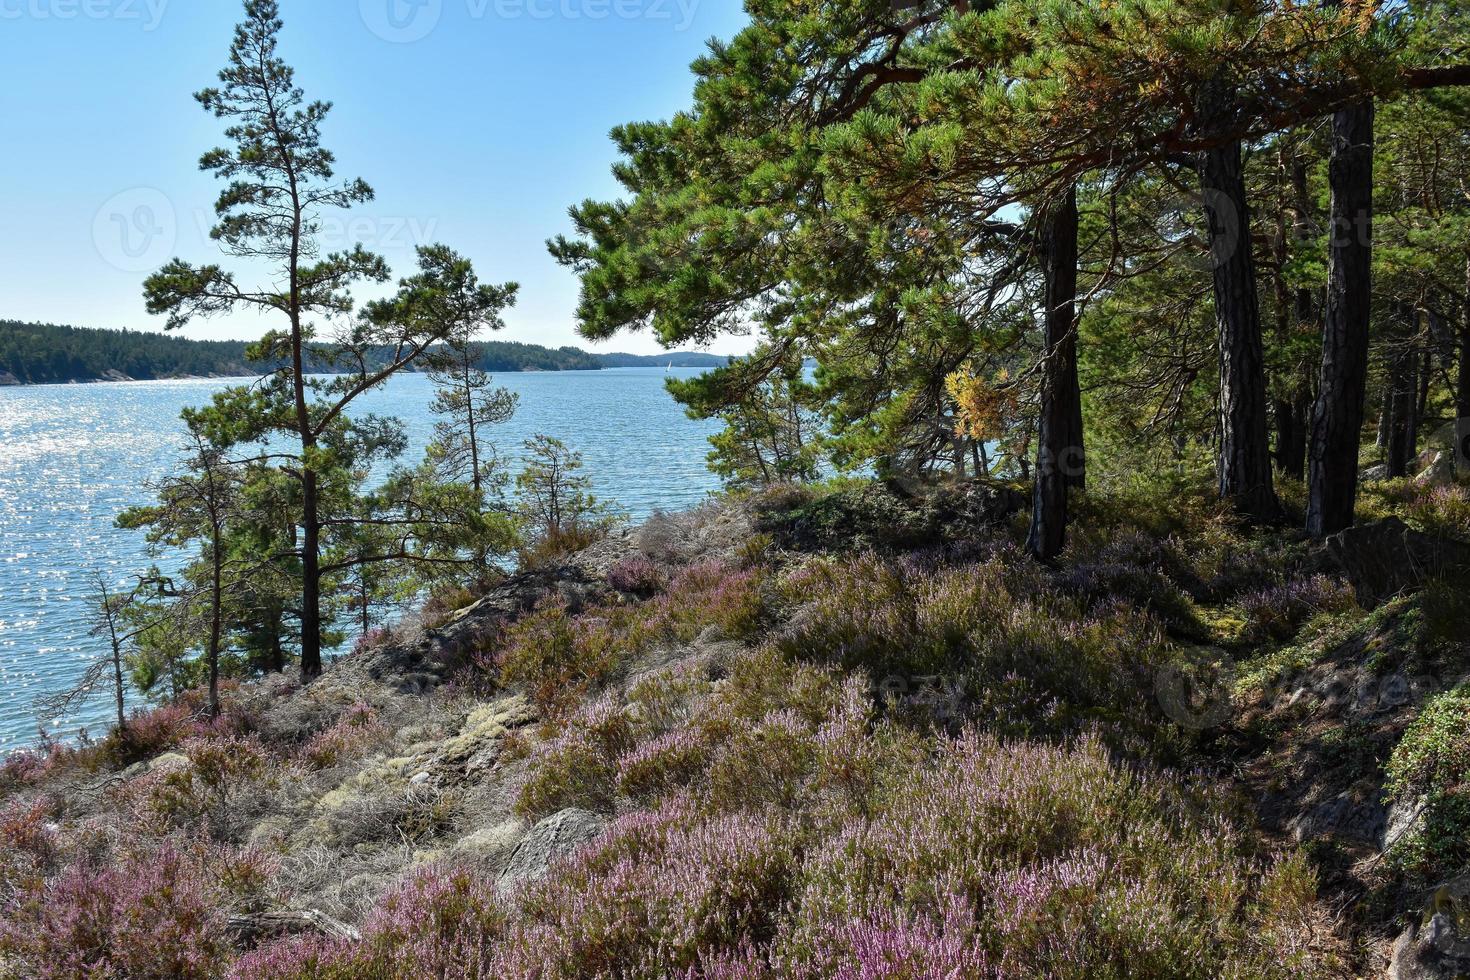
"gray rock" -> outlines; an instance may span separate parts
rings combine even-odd
[[[1412,800],[1395,801],[1387,808],[1380,850],[1386,852],[1411,835],[1423,825],[1422,817],[1425,806],[1425,799],[1420,797]]]
[[[1376,843],[1382,837],[1387,813],[1379,803],[1357,801],[1350,792],[1343,792],[1332,798],[1324,801],[1288,824],[1297,842],[1329,836],[1349,841]]]
[[[1410,528],[1398,518],[1389,518],[1375,523],[1353,527],[1329,538],[1327,544],[1328,552],[1342,568],[1355,589],[1359,603],[1368,608],[1375,607],[1401,593],[1417,588],[1432,576],[1449,573],[1470,573],[1470,545],[1421,533]]]
[[[1394,944],[1388,976],[1391,980],[1452,980],[1470,974],[1470,875],[1447,882],[1438,887],[1428,899],[1417,921],[1404,930]]]
[[[146,772],[150,773],[179,771],[189,768],[191,764],[187,756],[174,752],[168,752],[154,758],[147,763]]]
[[[499,873],[505,869],[517,847],[526,836],[527,830],[521,821],[512,819],[497,825],[476,830],[458,841],[451,847],[451,856],[464,862],[476,864],[494,873]]]
[[[1415,478],[1415,484],[1433,486],[1446,485],[1455,481],[1455,465],[1453,453],[1441,451],[1434,453],[1430,459],[1423,465]]]
[[[513,575],[477,602],[456,613],[447,623],[427,633],[419,642],[396,640],[364,651],[337,664],[338,673],[362,674],[369,681],[407,695],[419,695],[432,690],[457,669],[476,646],[505,623],[519,617],[553,594],[560,597],[574,613],[584,607],[602,586],[577,567],[567,565]]]
[[[516,847],[497,882],[503,890],[544,877],[553,862],[570,855],[579,847],[596,838],[606,825],[604,819],[588,811],[577,809],[566,809],[546,818],[535,825]]]

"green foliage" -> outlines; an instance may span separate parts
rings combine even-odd
[[[764,523],[776,542],[784,547],[816,551],[847,551],[868,548],[888,552],[940,546],[953,541],[991,534],[995,520],[1009,516],[1022,506],[1019,492],[1004,484],[979,483],[954,485],[920,486],[892,481],[855,481],[850,485],[840,485],[825,492],[819,490],[791,500],[768,496],[757,500],[757,507],[764,512]]]
[[[524,536],[522,564],[533,567],[583,549],[604,535],[616,518],[610,508],[590,493],[591,480],[580,473],[583,463],[581,455],[559,440],[545,435],[538,435],[524,442],[525,464],[516,479],[517,507]]]
[[[1466,795],[1466,781],[1470,774],[1470,689],[1461,687],[1430,699],[1403,735],[1386,768],[1389,796],[1418,815],[1421,822],[1414,824],[1408,835],[1394,844],[1394,859],[1403,867],[1419,875],[1433,877],[1447,867],[1459,867],[1470,855],[1470,801]]]
[[[674,398],[686,406],[689,416],[699,419],[717,418],[725,424],[723,430],[709,438],[713,449],[708,458],[711,470],[732,488],[763,487],[778,483],[812,481],[819,475],[821,422],[811,406],[813,401],[810,385],[801,378],[802,364],[792,359],[774,369],[762,363],[769,357],[767,352],[760,352],[690,380],[671,379],[667,385]]]
[[[111,370],[138,381],[183,376],[239,376],[247,374],[245,343],[225,341],[196,341],[154,333],[89,329],[56,325],[0,321],[0,373],[9,373],[23,383],[59,383],[100,379]]]
[[[41,384],[99,380],[112,370],[134,380],[153,380],[182,377],[243,377],[254,373],[260,367],[274,368],[281,364],[256,362],[247,356],[251,344],[241,341],[202,341],[142,331],[95,329],[0,320],[0,374],[9,373],[23,383]],[[620,355],[591,354],[571,347],[551,348],[511,341],[480,341],[475,344],[475,368],[486,372],[561,371],[601,370],[606,367],[663,364],[670,358],[631,358],[631,365]],[[324,356],[308,358],[309,373],[331,373],[335,353],[328,344]],[[700,366],[718,366],[725,358],[695,355],[672,355],[681,365],[693,361]],[[378,369],[391,363],[392,350],[383,348],[367,351],[369,365]]]

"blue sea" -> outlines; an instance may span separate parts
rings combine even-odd
[[[102,696],[72,717],[37,717],[36,698],[69,688],[86,666],[107,648],[89,633],[88,581],[95,569],[121,584],[153,561],[141,533],[115,529],[113,520],[125,508],[150,501],[146,485],[175,471],[182,449],[181,409],[207,403],[214,392],[235,382],[212,380],[0,388],[0,752],[37,741],[39,727],[59,736],[105,729],[109,706]],[[492,439],[514,466],[521,443],[534,434],[552,435],[582,453],[595,494],[620,506],[635,521],[655,510],[683,510],[702,501],[718,484],[705,465],[709,437],[718,425],[689,419],[663,388],[667,375],[692,377],[699,369],[630,368],[588,372],[526,373],[499,375],[495,381],[520,395],[515,419],[497,429]],[[427,409],[434,391],[426,375],[406,375],[361,399],[355,410],[399,417],[406,423],[410,444],[404,463],[418,459],[435,421]]]

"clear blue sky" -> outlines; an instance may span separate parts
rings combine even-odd
[[[544,239],[570,229],[565,208],[585,198],[613,196],[611,127],[626,120],[664,118],[688,104],[692,88],[688,65],[712,36],[729,38],[745,18],[734,0],[280,0],[285,27],[281,51],[309,95],[336,104],[324,134],[344,176],[362,176],[377,190],[377,200],[328,230],[332,247],[356,239],[386,255],[397,274],[409,271],[414,243],[441,240],[472,258],[484,280],[521,282],[522,297],[500,337],[550,345],[587,344],[576,337],[572,319],[577,282],[545,253]],[[144,310],[140,285],[148,270],[175,254],[197,262],[219,259],[207,236],[219,184],[196,168],[200,152],[222,142],[221,124],[198,108],[191,93],[212,83],[223,64],[240,4],[228,0],[0,0],[0,309],[0,318],[160,330]],[[192,325],[185,335],[202,338],[249,338],[261,332],[261,322],[236,318]],[[622,336],[595,349],[649,352],[659,349],[648,336]],[[718,352],[743,352],[750,342],[738,337],[715,346]]]

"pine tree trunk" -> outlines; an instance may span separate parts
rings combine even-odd
[[[1456,450],[1457,468],[1463,473],[1470,472],[1470,304],[1466,304],[1466,320],[1458,334],[1456,402],[1457,429]]]
[[[1315,406],[1309,450],[1309,489],[1307,529],[1317,539],[1337,533],[1353,524],[1357,487],[1359,443],[1362,431],[1367,370],[1371,295],[1374,105],[1369,101],[1338,111],[1333,120],[1332,151],[1329,171],[1332,196],[1328,294],[1324,320],[1324,342],[1318,400]]]
[[[1292,402],[1291,415],[1293,426],[1289,443],[1279,448],[1278,463],[1284,474],[1298,481],[1305,480],[1307,446],[1312,414],[1313,400],[1309,379],[1297,377]],[[1309,201],[1307,170],[1305,164],[1296,159],[1291,166],[1291,175],[1295,216],[1292,232],[1296,242],[1304,241],[1312,236],[1312,222],[1308,213]],[[1315,328],[1317,318],[1312,288],[1300,287],[1295,292],[1294,324],[1296,331],[1303,334]],[[1320,338],[1320,328],[1315,331]]]
[[[309,682],[322,674],[321,643],[320,583],[320,530],[317,474],[308,468],[303,473],[303,542],[302,553],[303,597],[301,615],[301,675],[304,682]]]
[[[1217,471],[1221,498],[1231,501],[1239,512],[1258,521],[1275,521],[1281,512],[1274,490],[1269,444],[1264,353],[1254,261],[1250,237],[1250,218],[1238,141],[1201,154],[1200,175],[1210,230],[1219,357],[1220,395],[1220,425]]]
[[[1082,485],[1084,469],[1076,359],[1075,313],[1078,249],[1078,213],[1074,186],[1046,217],[1042,247],[1045,275],[1044,318],[1045,330],[1037,461],[1034,477],[1033,517],[1026,548],[1043,562],[1059,555],[1065,543],[1068,487]]]
[[[1412,452],[1410,441],[1414,430],[1413,414],[1416,389],[1415,368],[1418,353],[1411,346],[1406,345],[1393,352],[1391,364],[1385,414],[1389,417],[1387,451],[1387,476],[1392,479],[1405,477],[1408,473],[1409,460]]]
[[[215,517],[212,533],[211,551],[212,569],[210,617],[210,631],[208,651],[208,677],[209,715],[211,719],[219,717],[219,703],[220,653],[222,641],[222,590],[223,562],[222,529],[219,519]]]

